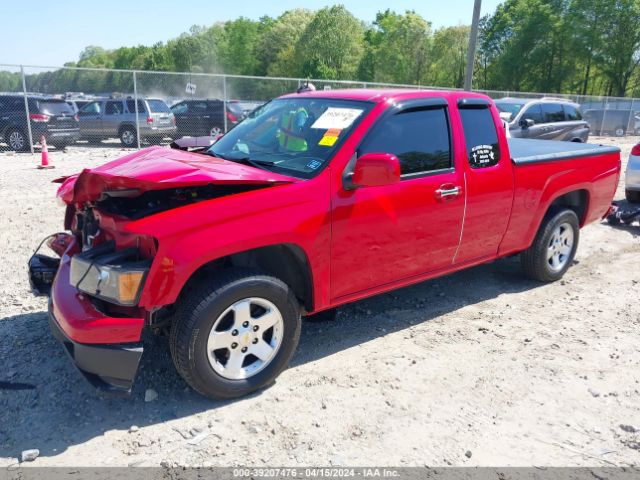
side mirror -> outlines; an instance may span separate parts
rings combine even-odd
[[[380,186],[395,184],[400,181],[400,163],[398,159],[395,155],[387,153],[367,153],[357,158],[351,179],[351,184],[352,188]]]
[[[535,121],[529,118],[523,118],[525,119],[521,119],[519,123],[520,127],[525,129],[531,127],[535,125]]]

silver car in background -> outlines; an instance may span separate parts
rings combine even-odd
[[[174,138],[177,129],[174,115],[163,99],[155,98],[137,99],[138,122],[136,122],[136,103],[132,96],[128,97],[115,97],[94,100],[81,108],[79,112],[81,138],[96,143],[104,139],[119,138],[124,147],[135,147],[137,143],[136,123],[139,127],[140,139],[158,144],[164,138]]]
[[[631,203],[640,203],[640,144],[636,144],[631,151],[627,165],[625,177],[625,198]]]
[[[495,101],[502,119],[508,123],[511,136],[517,138],[521,138],[583,142],[588,140],[590,129],[589,125],[582,117],[579,105],[563,99],[545,97],[540,99],[503,98]]]

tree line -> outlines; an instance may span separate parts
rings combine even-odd
[[[343,6],[337,5],[314,11],[303,9],[288,10],[276,18],[265,16],[256,21],[244,17],[206,27],[198,25],[176,38],[150,46],[123,47],[109,51],[97,46],[86,47],[78,60],[65,66],[307,78],[352,80],[462,88],[470,27],[463,25],[433,29],[432,23],[414,11],[398,13],[388,9],[379,13],[370,25],[356,18]],[[481,89],[625,96],[638,94],[640,90],[640,0],[507,0],[481,20],[479,48],[474,70],[474,88]],[[81,91],[89,92],[132,91],[131,76],[126,74],[63,70],[27,75],[28,90],[48,92]],[[0,72],[0,91],[21,90],[21,79],[18,73]]]

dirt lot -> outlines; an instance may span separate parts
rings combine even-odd
[[[543,286],[521,278],[516,259],[505,260],[366,300],[341,309],[336,323],[305,323],[295,361],[270,389],[234,402],[211,402],[190,391],[173,370],[166,339],[147,336],[142,367],[132,396],[127,399],[101,399],[78,374],[47,329],[46,299],[31,296],[26,275],[27,258],[42,237],[62,228],[62,208],[55,203],[53,178],[105,162],[124,153],[116,146],[109,148],[72,147],[67,153],[51,153],[55,170],[36,171],[37,156],[0,153],[0,260],[0,467],[15,464],[22,450],[36,448],[41,452],[34,465],[96,466],[159,465],[495,465],[640,465],[640,228],[614,228],[600,223],[584,229],[576,263],[562,282]],[[159,398],[145,403],[145,390],[154,389]],[[633,142],[620,142],[625,160]]]

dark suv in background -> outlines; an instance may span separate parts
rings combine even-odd
[[[171,110],[176,118],[177,132],[177,137],[190,136],[196,137],[203,136],[216,136],[225,132],[225,113],[227,120],[227,130],[231,129],[235,125],[244,118],[245,113],[240,103],[235,101],[228,101],[226,111],[224,113],[224,102],[219,99],[189,99],[177,103],[171,106]]]
[[[119,138],[122,144],[127,147],[133,147],[137,146],[136,121],[136,104],[134,98],[130,97],[115,97],[98,99],[90,102],[82,107],[79,112],[81,137],[91,142],[99,142],[106,139]],[[166,137],[174,138],[176,132],[175,117],[163,99],[155,98],[139,98],[137,102],[138,120],[140,138],[157,144]]]
[[[589,124],[583,119],[579,105],[566,100],[550,98],[533,99],[504,98],[495,101],[502,119],[508,123],[510,133],[512,137],[580,142],[587,142],[590,130]]]
[[[32,136],[34,144],[39,143],[42,136],[44,136],[48,144],[60,148],[64,148],[78,140],[80,136],[78,117],[70,106],[62,99],[44,95],[27,94],[27,99]],[[29,134],[24,96],[20,94],[0,94],[0,140],[7,144],[12,151],[25,151],[30,149],[29,140]]]

